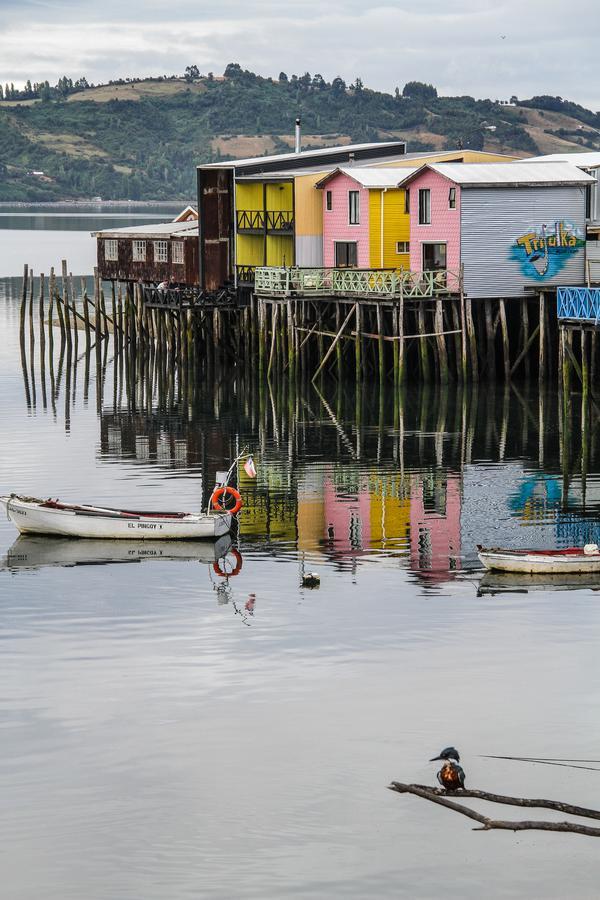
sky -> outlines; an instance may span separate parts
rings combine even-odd
[[[440,95],[469,95],[494,99],[550,94],[578,102],[595,111],[600,110],[600,83],[594,74],[600,27],[598,0],[582,0],[575,6],[561,0],[437,0],[389,3],[352,0],[304,0],[300,3],[236,0],[179,0],[175,3],[158,0],[51,0],[0,0],[0,81],[20,85],[27,79],[56,81],[62,74],[98,83],[112,78],[182,73],[187,65],[196,64],[203,73],[221,74],[229,61],[260,74],[276,77],[282,69],[289,74],[320,73],[328,81],[338,75],[350,82],[360,75],[366,87],[391,92],[412,79],[435,84]]]

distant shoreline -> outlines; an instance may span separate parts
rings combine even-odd
[[[136,201],[122,200],[105,200],[101,201],[85,200],[78,200],[42,201],[0,201],[0,208],[14,207],[21,208],[38,207],[42,206],[50,208],[68,206],[118,207],[162,206],[167,207],[178,206],[195,205],[197,201],[196,199],[190,201],[182,200],[140,200]]]

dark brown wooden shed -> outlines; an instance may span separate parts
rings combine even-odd
[[[101,279],[125,282],[141,282],[145,284],[155,284],[167,279],[180,285],[197,286],[199,273],[198,250],[199,244],[198,221],[173,222],[114,229],[92,233],[97,240],[97,262]]]

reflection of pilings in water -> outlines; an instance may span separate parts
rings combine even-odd
[[[31,394],[32,406],[35,411],[36,405],[36,386],[34,362],[35,345],[34,322],[33,312],[34,304],[34,273],[30,269],[29,296],[29,333],[30,337],[29,344],[30,373],[31,387]]]

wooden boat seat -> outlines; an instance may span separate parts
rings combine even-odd
[[[112,518],[128,518],[137,519],[142,518],[181,519],[186,517],[190,514],[183,512],[139,511],[123,510],[112,508],[98,508],[67,503],[63,503],[57,500],[49,499],[40,503],[41,507],[45,508],[69,511],[82,515],[96,516]]]

